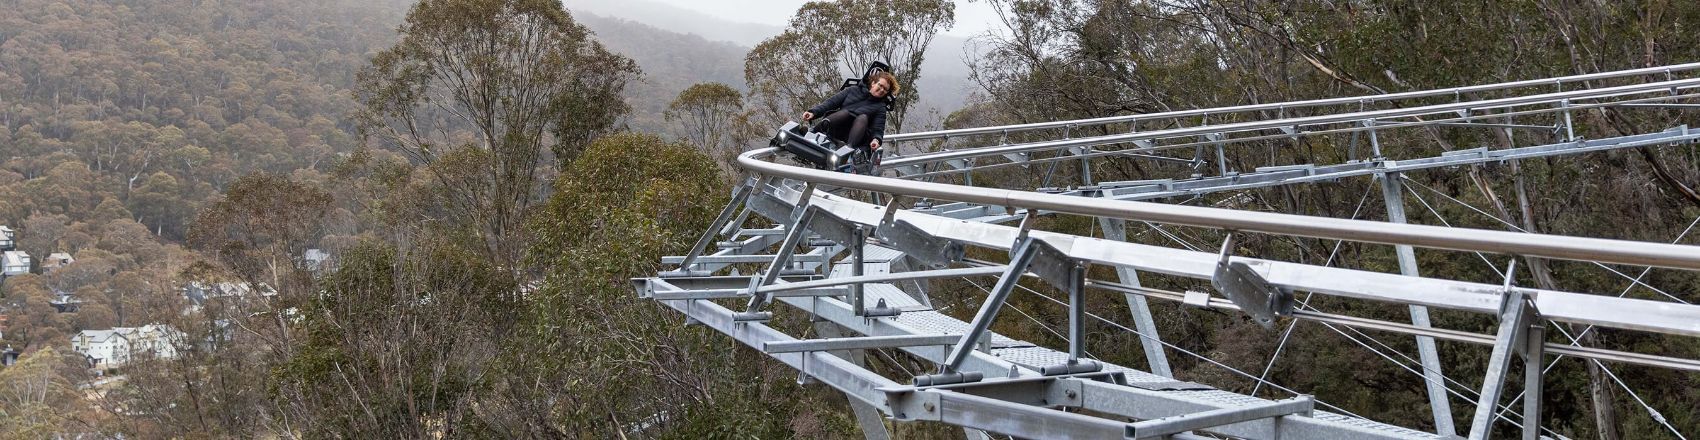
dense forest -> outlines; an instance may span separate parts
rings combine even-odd
[[[19,249],[44,258],[54,252],[74,253],[77,263],[49,275],[17,277],[6,281],[7,300],[14,305],[6,340],[15,346],[31,348],[82,329],[132,325],[163,319],[176,311],[164,303],[173,300],[179,275],[200,259],[183,246],[196,213],[242,176],[258,173],[293,175],[302,180],[320,180],[340,157],[358,149],[359,135],[346,114],[356,107],[350,97],[354,74],[373,52],[391,43],[405,5],[397,2],[266,2],[240,6],[219,2],[174,2],[13,1],[0,16],[0,155],[0,223],[19,229]],[[75,315],[55,315],[47,305],[51,294],[78,294],[86,303]],[[341,211],[341,234],[354,234],[352,213]],[[319,14],[326,9],[348,10],[347,14]]]
[[[0,11],[0,222],[17,230],[17,248],[37,257],[30,274],[0,278],[0,342],[23,353],[16,364],[0,368],[0,438],[443,438],[860,438],[843,396],[799,381],[795,371],[632,295],[627,279],[655,274],[660,256],[681,254],[726,201],[727,183],[739,177],[729,158],[834,90],[845,72],[878,58],[892,63],[906,82],[890,132],[900,132],[921,91],[933,86],[923,65],[939,32],[955,20],[951,2],[939,0],[845,0],[807,3],[784,30],[748,49],[616,19],[574,14],[552,0],[160,0],[11,0]],[[1677,2],[1282,1],[986,0],[1003,12],[1005,28],[974,40],[975,101],[943,118],[947,127],[1010,124],[1435,88],[1700,61],[1700,4]],[[1695,146],[1671,146],[1466,169],[1412,175],[1414,184],[1493,213],[1454,203],[1413,214],[1412,222],[1501,229],[1512,223],[1551,233],[1695,244],[1682,228],[1700,214]],[[1614,378],[1641,395],[1618,393],[1582,363],[1562,363],[1549,374],[1550,429],[1573,438],[1657,438],[1700,431],[1700,375],[1624,366]],[[1299,324],[1267,378],[1379,421],[1430,428],[1421,379],[1342,340],[1331,328]],[[1155,311],[1166,340],[1244,371],[1260,371],[1283,336],[1233,317],[1159,306]],[[71,346],[79,331],[166,324],[184,333],[179,354],[94,370]],[[1356,216],[1362,186],[1339,182],[1232,194],[1240,208],[1339,217]],[[1253,239],[1239,246],[1248,255],[1396,273],[1392,249],[1300,240]],[[1581,292],[1623,291],[1623,279],[1584,263],[1550,262],[1550,276],[1522,275],[1521,284]],[[1228,156],[1234,168],[1345,161],[1338,148],[1298,145]],[[1176,356],[1176,377],[1262,397],[1286,397],[1196,358]],[[1587,344],[1700,358],[1695,341],[1598,330]],[[1625,295],[1700,302],[1700,276],[1656,269]],[[1424,276],[1498,283],[1497,275],[1472,255],[1420,252]],[[1417,139],[1387,139],[1400,159],[1494,142],[1478,134],[1448,132]],[[1126,159],[1091,170],[1095,181],[1184,178],[1187,168]],[[1145,365],[1136,336],[1103,328],[1093,330],[1093,354],[1112,363]],[[1027,187],[1085,177],[1068,167],[1053,171],[1010,169],[973,178]],[[1580,125],[1592,137],[1645,128],[1658,117],[1582,114]],[[1480,378],[1486,348],[1442,344],[1450,377]],[[983,297],[974,286],[942,284],[937,305],[967,316]],[[924,422],[892,425],[902,438],[960,438],[962,430]],[[995,330],[1021,339],[1055,342],[1041,324],[1001,320]],[[1434,319],[1442,327],[1492,332],[1490,318],[1441,312]],[[1399,320],[1403,309],[1321,302],[1313,306]],[[1514,172],[1529,182],[1532,210],[1506,209]],[[1046,218],[1042,228],[1091,235],[1090,221]],[[1127,316],[1126,304],[1106,295],[1091,306],[1103,316]],[[1027,298],[1015,304],[1054,321],[1062,312]],[[1220,231],[1175,227],[1199,244],[1220,239]],[[1152,277],[1147,285],[1185,290],[1193,281]],[[1415,352],[1410,338],[1381,338],[1396,351]],[[1140,243],[1176,246],[1159,234],[1133,234]],[[810,324],[782,315],[772,325],[801,330]],[[893,373],[909,366],[899,358],[872,363]],[[54,253],[74,255],[75,263],[47,266]]]

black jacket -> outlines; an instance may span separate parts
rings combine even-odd
[[[870,119],[869,129],[872,138],[883,140],[886,119],[887,103],[884,98],[875,98],[865,87],[853,86],[844,89],[832,97],[808,110],[819,118],[839,110],[849,111],[853,115],[868,115]]]

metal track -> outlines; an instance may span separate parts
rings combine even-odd
[[[1676,119],[1672,129],[1605,139],[1581,140],[1570,125],[1573,112],[1610,107],[1684,105],[1700,81],[1677,76],[1700,69],[1700,63],[1677,66],[1419,92],[896,135],[891,144],[1123,123],[1135,130],[1140,122],[1211,116],[1238,122],[937,152],[890,159],[886,164],[913,178],[1049,160],[1098,160],[1195,146],[1194,164],[1205,162],[1204,146],[1222,149],[1256,141],[1358,133],[1370,141],[1374,157],[1343,164],[1282,166],[1178,180],[1091,183],[1058,189],[995,188],[833,173],[767,162],[773,150],[748,151],[738,162],[753,175],[689,254],[663,260],[678,269],[633,281],[636,291],[767,354],[849,397],[870,439],[886,433],[877,419],[937,421],[1024,438],[1191,438],[1199,431],[1244,438],[1431,438],[1455,436],[1433,338],[1494,346],[1468,436],[1483,439],[1504,416],[1492,414],[1512,359],[1521,354],[1531,366],[1552,354],[1700,372],[1700,360],[1547,343],[1540,336],[1545,320],[1689,337],[1700,336],[1700,306],[1424,277],[1416,274],[1411,246],[1700,271],[1700,247],[1404,224],[1398,184],[1401,173],[1505,161],[1694,142],[1700,135]],[[1438,435],[1317,410],[1309,396],[1270,402],[1168,377],[1165,351],[1144,307],[1146,297],[1244,313],[1267,325],[1281,319],[1300,319],[1419,336]],[[1379,273],[1236,256],[1147,245],[1119,241],[1123,220],[1394,245],[1399,248],[1403,274]],[[1386,181],[1391,223],[1159,204],[1143,200],[1362,177]],[[1068,294],[1067,348],[1054,350],[987,331],[1023,277],[1041,280]],[[1126,294],[1154,373],[1087,358],[1082,329],[1091,314],[1083,305],[1088,291]],[[1480,148],[1389,161],[1380,139],[1439,126],[1562,133],[1557,143],[1498,149]],[[972,321],[962,321],[932,310],[924,280],[957,277],[986,278],[990,293]],[[1294,309],[1292,293],[1301,292],[1412,306],[1412,324]],[[892,379],[859,366],[862,351],[895,349],[937,364],[936,373]],[[1103,223],[1108,240],[1034,229],[1030,218],[1039,213],[1091,216]],[[1498,318],[1500,330],[1492,335],[1429,327],[1426,306]],[[1149,290],[1138,285],[1139,270],[1210,281],[1217,294]],[[808,316],[828,339],[799,339],[765,324],[780,304]],[[823,191],[862,190],[892,198],[933,202],[901,211]],[[1539,375],[1530,375],[1524,407],[1537,421],[1523,424],[1525,437],[1539,434]],[[986,267],[962,258],[965,247],[1008,251],[1011,261]],[[1121,268],[1119,281],[1087,279],[1083,268],[1091,263]],[[773,229],[739,229],[751,213],[773,220]],[[735,265],[759,266],[760,274],[745,276],[726,273]],[[1577,88],[1551,93],[1520,94],[1548,86]],[[1588,84],[1607,79],[1631,83],[1591,89]],[[1438,96],[1452,96],[1454,103],[1416,105]],[[1312,116],[1285,117],[1302,108]],[[1651,74],[1661,81],[1636,82]]]

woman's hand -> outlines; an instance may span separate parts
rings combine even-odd
[[[870,145],[871,149],[876,149],[880,148],[881,143],[880,139],[876,138],[871,140]]]
[[[804,122],[808,122],[814,118],[814,116],[812,112],[807,112],[807,111],[802,114],[802,118]]]

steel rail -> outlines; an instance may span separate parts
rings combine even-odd
[[[1287,185],[1390,173],[1397,173],[1502,161],[1559,156],[1700,141],[1700,131],[1679,127],[1660,132],[1620,137],[1492,150],[1475,149],[1459,150],[1441,156],[1415,159],[1360,162],[1334,165],[1290,166],[1267,167],[1232,175],[1188,179],[1111,182],[1102,182],[1093,188],[1074,189],[1057,193],[1080,196],[1094,194],[1102,197],[1124,200],[1145,200]]]
[[[1074,127],[1219,114],[1289,109],[1348,104],[1365,104],[1373,102],[1420,98],[1552,85],[1654,74],[1670,74],[1700,69],[1700,62],[1668,66],[1634,69],[1542,79],[1524,80],[1493,84],[1351,97],[1321,99],[1212,108],[1035,123],[896,134],[887,137],[887,142],[903,142],[989,134],[1004,134],[1046,129]]]
[[[1572,100],[1607,98],[1659,92],[1675,94],[1680,90],[1700,88],[1699,78],[1596,89],[1445,104],[1418,107],[1232,123],[1179,128],[1103,136],[1079,138],[946,151],[893,158],[885,161],[881,166],[892,167],[993,155],[1016,154],[1034,151],[1183,137],[1193,137],[1231,132],[1270,130],[1292,127],[1323,125],[1439,114],[1452,114],[1460,110],[1495,109],[1544,104],[1556,104]],[[1484,119],[1500,115],[1483,115]]]
[[[1049,211],[1071,214],[1274,234],[1384,244],[1401,244],[1437,249],[1490,252],[1569,260],[1700,270],[1700,247],[1617,240],[1389,223],[1163,204],[1137,201],[1105,200],[1023,191],[975,187],[857,175],[783,165],[757,159],[774,154],[773,147],[748,151],[739,157],[739,164],[751,173],[889,194]]]
[[[1275,133],[1217,140],[1189,141],[1181,143],[1132,147],[1113,150],[1092,150],[1087,152],[1028,159],[1020,162],[1014,161],[978,164],[968,167],[904,173],[899,170],[900,178],[915,179],[944,175],[961,174],[980,170],[1051,163],[1052,162],[1104,157],[1139,155],[1162,151],[1193,148],[1218,144],[1227,145],[1292,138],[1297,137],[1355,133],[1376,130],[1384,131],[1403,128],[1419,128],[1452,123],[1461,121],[1554,113],[1565,111],[1562,107],[1467,117],[1455,117],[1415,122],[1396,122],[1376,125],[1372,127],[1357,126],[1309,131],[1295,134]],[[1643,103],[1675,99],[1700,98],[1700,93],[1687,94],[1588,104],[1574,104],[1567,109],[1575,111],[1622,106],[1626,103]],[[923,164],[905,163],[892,164],[895,160],[883,163],[883,167],[921,167]],[[1134,143],[1138,141],[1114,141],[1100,144],[1083,145],[1077,147],[1099,147],[1119,144]],[[1004,157],[1010,153],[988,153],[973,158],[991,158]],[[980,148],[953,151],[976,151]]]

